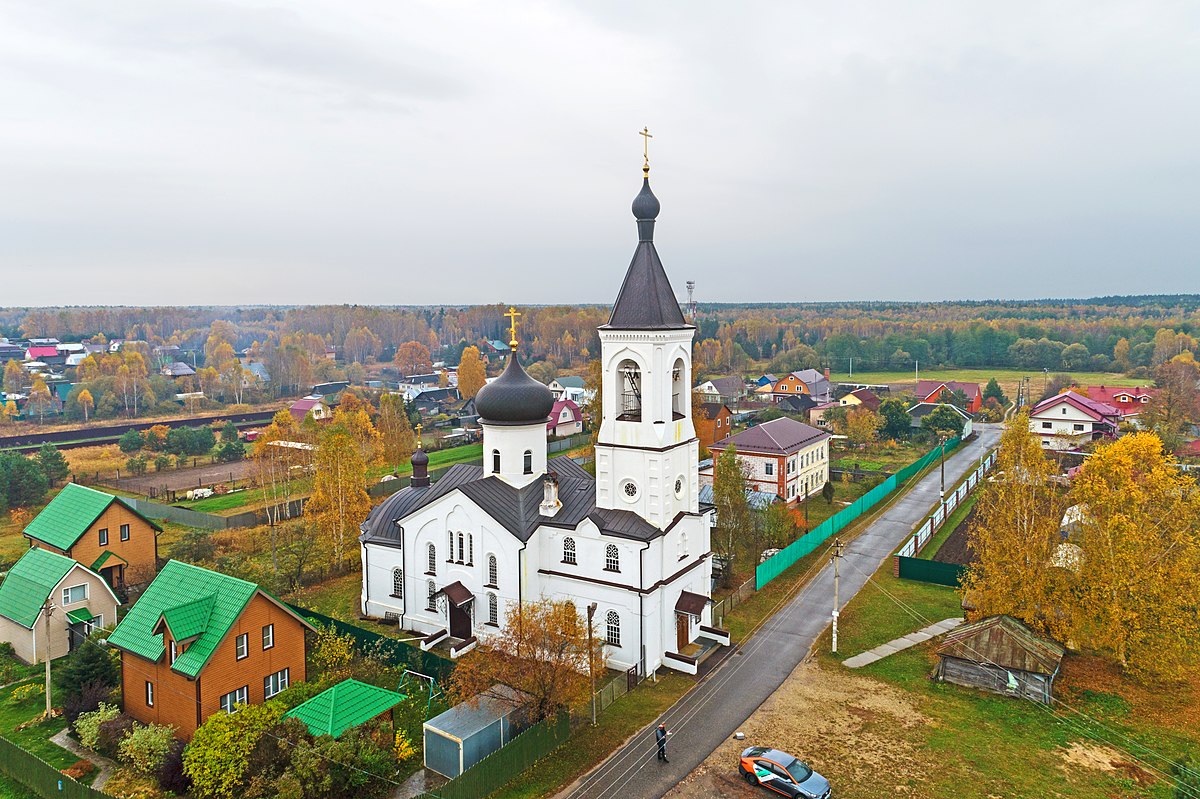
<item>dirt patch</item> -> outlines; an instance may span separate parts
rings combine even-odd
[[[761,796],[761,789],[747,785],[737,773],[738,754],[749,745],[766,745],[782,749],[807,762],[836,786],[854,786],[854,796],[866,798],[922,795],[921,786],[937,763],[922,746],[925,737],[920,730],[931,723],[905,693],[880,682],[809,662],[801,664],[745,725],[746,741],[728,740],[666,796],[675,798],[705,796],[729,798]]]
[[[1065,762],[1065,768],[1081,767],[1106,772],[1117,773],[1141,785],[1149,785],[1155,781],[1155,777],[1137,764],[1129,761],[1125,754],[1111,747],[1075,741],[1062,751],[1062,757]]]
[[[1078,654],[1064,659],[1062,672],[1054,687],[1064,701],[1091,714],[1119,721],[1133,711],[1138,717],[1159,727],[1181,729],[1193,735],[1200,732],[1200,672],[1192,671],[1181,681],[1141,685],[1123,674],[1119,664],[1094,655]],[[1120,697],[1121,707],[1098,707],[1096,697],[1106,695]]]
[[[967,565],[974,561],[975,555],[968,543],[968,532],[976,516],[977,506],[975,504],[951,534],[942,544],[932,558],[933,561],[960,565]]]

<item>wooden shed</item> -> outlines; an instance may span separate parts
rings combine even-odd
[[[937,680],[986,690],[1003,695],[1023,697],[1045,704],[1051,703],[1053,682],[1058,673],[1065,650],[1055,642],[1039,637],[1028,627],[1012,617],[1001,614],[952,630],[936,651],[940,661],[933,675]]]

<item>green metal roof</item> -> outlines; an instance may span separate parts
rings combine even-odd
[[[0,587],[0,614],[30,629],[36,621],[43,604],[57,585],[77,563],[70,558],[42,549],[29,549],[9,571]]]
[[[167,563],[109,637],[109,644],[155,662],[163,655],[164,645],[158,622],[164,618],[173,633],[181,638],[199,635],[177,659],[171,669],[192,678],[197,677],[215,650],[259,588],[256,584],[178,561],[172,560]]]
[[[85,608],[69,611],[66,614],[67,619],[72,623],[85,623],[90,621],[95,617],[90,611]]]
[[[406,698],[403,694],[374,686],[352,679],[347,679],[318,694],[285,714],[285,718],[297,718],[307,725],[313,736],[327,735],[338,737],[346,730],[362,724],[394,707]]]
[[[147,522],[158,531],[162,529],[118,497],[73,483],[68,483],[29,524],[25,531],[26,535],[65,551],[71,548],[96,520],[115,500]]]
[[[98,571],[106,565],[110,560],[114,560],[124,565],[128,566],[128,561],[118,555],[110,550],[105,550],[91,565],[89,568],[94,571]]]

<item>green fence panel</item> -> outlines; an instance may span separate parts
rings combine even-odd
[[[14,780],[24,785],[32,792],[45,799],[112,799],[103,793],[64,775],[57,769],[7,739],[0,738],[0,770]]]
[[[332,626],[340,634],[351,635],[361,651],[379,650],[393,665],[405,667],[433,677],[444,687],[454,669],[454,663],[433,653],[424,651],[406,642],[400,641],[299,606],[289,605],[297,613],[319,626]]]
[[[482,799],[514,779],[535,762],[548,754],[566,741],[570,733],[569,717],[565,713],[554,720],[545,720],[530,727],[508,743],[432,793],[424,794],[420,799]]]
[[[812,552],[831,536],[841,531],[890,495],[904,482],[941,458],[941,448],[934,448],[912,464],[905,467],[828,519],[778,553],[757,566],[755,572],[755,590],[760,590],[802,558]],[[951,453],[961,442],[960,437],[945,442],[945,453]]]
[[[952,587],[958,587],[967,568],[966,566],[904,556],[896,556],[898,561],[898,576],[903,579],[919,581]]]

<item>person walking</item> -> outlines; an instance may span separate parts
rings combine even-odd
[[[657,760],[664,762],[669,762],[666,751],[667,736],[670,734],[666,728],[665,723],[661,723],[656,730],[657,754]]]

